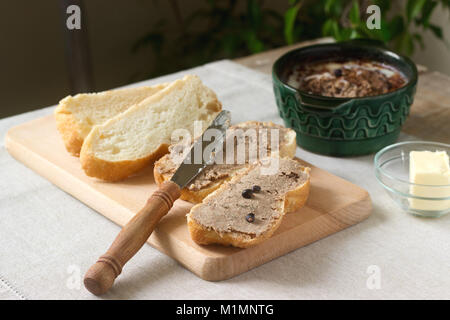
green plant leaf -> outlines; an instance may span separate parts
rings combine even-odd
[[[351,23],[355,26],[360,24],[360,14],[359,5],[357,1],[355,0],[353,0],[353,2],[352,6],[350,10],[349,17]]]
[[[262,18],[261,15],[261,9],[257,1],[255,0],[248,0],[247,7],[247,14],[249,18],[249,21],[253,29],[256,30],[260,28]]]
[[[380,7],[381,13],[390,11],[391,5],[392,0],[375,0],[373,4],[374,4]]]
[[[321,7],[323,6],[325,13],[326,16],[329,17],[340,18],[342,14],[343,8],[343,6],[347,0],[326,0],[325,5],[319,4],[322,1],[313,1],[317,7]]]
[[[406,13],[408,22],[412,21],[412,20],[418,16],[418,15],[422,10],[427,0],[408,0],[406,6]]]
[[[409,33],[407,32],[403,32],[401,36],[398,39],[396,44],[396,48],[399,52],[409,56],[414,52],[414,46],[413,39]]]
[[[334,21],[333,19],[329,19],[327,20],[326,20],[322,27],[322,35],[326,37],[327,36],[332,36],[333,34],[333,25]]]
[[[332,13],[332,9],[336,0],[326,0],[324,7],[325,14],[330,15]]]
[[[300,4],[299,3],[295,6],[290,8],[285,12],[284,23],[284,32],[285,40],[287,44],[293,44],[294,42],[294,32],[293,32],[296,19],[300,8]]]
[[[359,38],[359,36],[358,32],[354,29],[349,28],[345,28],[340,30],[340,36],[341,40],[347,40]]]
[[[437,1],[426,1],[422,11],[421,18],[417,20],[417,24],[419,24],[423,25],[424,28],[428,28],[430,19],[433,12],[438,3]]]
[[[237,47],[238,45],[238,38],[230,34],[226,35],[222,38],[222,45],[224,52],[228,55],[234,55]]]
[[[414,33],[416,34],[413,34],[413,38],[418,42],[422,50],[425,48],[425,47],[422,36],[418,33]]]
[[[389,40],[393,39],[397,37],[404,32],[404,20],[402,16],[398,15],[397,14],[387,25],[387,27],[390,31],[390,38]]]
[[[323,27],[322,32],[323,36],[332,36],[335,40],[340,41],[345,40],[344,36],[341,32],[338,22],[334,19],[330,18],[325,23]]]
[[[378,29],[370,30],[373,31],[378,35],[377,39],[383,41],[386,45],[392,38],[392,32],[387,23],[385,19],[382,18],[381,21],[381,28],[377,30]]]
[[[443,33],[442,28],[436,25],[430,23],[429,28],[436,37],[442,40],[443,40]]]
[[[250,31],[246,32],[244,32],[247,46],[251,52],[252,53],[257,53],[263,51],[264,47],[264,45],[257,37],[255,33],[256,32]]]

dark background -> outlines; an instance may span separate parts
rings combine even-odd
[[[64,25],[66,16],[61,8],[62,1],[53,0],[25,1],[1,0],[0,5],[0,32],[1,42],[0,59],[1,63],[0,82],[1,93],[0,110],[0,118],[56,104],[63,97],[72,93],[65,49],[65,34]],[[137,42],[151,32],[160,20],[165,20],[161,27],[167,41],[178,37],[182,31],[176,14],[186,17],[205,6],[206,0],[171,1],[167,0],[134,0],[122,1],[100,0],[84,1],[81,23],[87,34],[93,82],[92,89],[98,91],[112,88],[153,77],[165,71],[155,70],[158,60],[151,46],[144,46],[134,51]],[[425,50],[417,50],[413,57],[415,61],[426,65],[431,69],[450,74],[450,54],[444,44],[424,33]],[[288,7],[288,1],[265,1],[264,6],[282,15]],[[447,13],[443,14],[436,12],[432,19],[445,26],[444,34],[448,39],[450,28]],[[238,9],[245,11],[246,1],[238,1]],[[274,38],[273,44],[283,43],[283,35],[279,34],[280,39]],[[176,61],[163,63],[176,65],[177,55],[168,58]],[[206,27],[200,24],[196,26],[199,30]],[[232,58],[243,54],[237,51]],[[174,2],[179,7],[176,11],[173,6]]]

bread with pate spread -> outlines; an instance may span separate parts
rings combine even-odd
[[[227,131],[227,142],[235,137],[234,146],[236,150],[238,144],[242,143],[245,148],[245,152],[248,153],[251,145],[256,146],[257,155],[261,151],[268,150],[266,156],[275,156],[293,158],[296,150],[296,133],[291,129],[269,122],[246,121],[230,127]],[[230,179],[240,171],[246,169],[249,165],[249,158],[247,154],[245,161],[238,162],[234,161],[210,165],[205,168],[187,187],[182,189],[180,198],[193,203],[200,203],[205,197],[218,188],[221,184]],[[170,179],[183,159],[182,157],[177,157],[179,150],[179,145],[172,145],[169,149],[170,152],[161,158],[155,163],[154,170],[154,175],[155,181],[159,184]],[[278,148],[272,147],[272,134],[274,129],[278,132]],[[251,140],[251,135],[247,134],[253,128],[256,135]],[[238,135],[234,134],[239,130],[237,129],[242,129]],[[264,139],[261,139],[264,133],[267,133]],[[191,144],[184,146],[189,149]]]
[[[262,172],[266,158],[250,166],[205,198],[203,202],[192,207],[187,216],[188,228],[192,239],[198,244],[214,244],[229,245],[244,248],[255,245],[270,237],[280,225],[284,215],[289,212],[295,211],[303,207],[309,195],[310,181],[309,168],[303,166],[296,160],[284,158],[278,158],[278,170],[273,174],[266,174]]]
[[[203,128],[207,127],[221,110],[221,104],[212,90],[204,85],[198,76],[188,75],[169,84],[163,89],[100,125],[96,125],[90,132],[83,143],[80,154],[81,165],[86,174],[103,180],[112,181],[120,180],[132,175],[141,169],[149,165],[166,153],[171,142],[172,134],[176,129],[186,129],[193,135],[195,122],[199,121]]]
[[[57,128],[61,135],[65,146],[68,152],[75,156],[79,156],[80,151],[84,140],[95,125],[102,124],[111,118],[123,112],[133,105],[134,105],[165,88],[168,83],[163,83],[152,86],[145,86],[133,88],[128,88],[112,90],[96,93],[78,94],[74,96],[68,96],[61,100],[54,112]]]

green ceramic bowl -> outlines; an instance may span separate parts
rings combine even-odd
[[[416,65],[408,58],[397,54],[369,41],[351,41],[338,43],[324,44],[309,46],[290,51],[281,57],[274,63],[272,74],[274,91],[280,116],[284,119],[285,125],[295,130],[297,134],[297,144],[305,149],[318,153],[335,156],[353,156],[373,153],[396,141],[400,132],[401,128],[409,113],[416,89],[418,75]],[[357,98],[340,98],[312,95],[287,85],[287,79],[295,64],[342,58],[361,58],[378,62],[392,66],[403,74],[407,79],[406,85],[393,92],[381,95]]]

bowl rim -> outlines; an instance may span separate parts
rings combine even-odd
[[[382,186],[384,188],[394,194],[400,195],[407,198],[423,200],[432,201],[443,201],[450,200],[450,196],[448,197],[426,197],[414,195],[409,193],[405,193],[395,189],[387,185],[381,181],[376,171],[375,175],[377,180]]]
[[[395,177],[385,171],[379,164],[379,158],[386,152],[397,147],[407,145],[421,144],[425,144],[437,146],[441,146],[446,148],[450,148],[450,144],[443,143],[430,141],[406,141],[392,144],[383,148],[376,153],[374,159],[375,174],[378,181],[385,187],[397,193],[410,197],[419,199],[432,200],[449,200],[450,196],[438,198],[439,197],[432,197],[434,198],[416,196],[408,193],[408,194],[403,193],[388,186],[380,180],[379,175],[380,174],[390,179],[412,186],[417,186],[433,188],[439,189],[440,188],[449,188],[450,184],[442,185],[436,185],[418,184],[410,182],[406,180]]]
[[[328,101],[337,101],[344,102],[352,100],[361,100],[382,97],[387,97],[397,93],[402,90],[405,90],[411,86],[413,86],[417,83],[418,77],[418,72],[416,64],[409,58],[383,47],[377,45],[365,44],[349,41],[342,42],[324,43],[320,44],[310,45],[294,49],[287,52],[278,58],[274,63],[272,67],[272,77],[274,78],[284,86],[288,87],[289,89],[293,90],[306,97],[316,99]],[[276,70],[278,64],[288,56],[300,51],[317,47],[328,47],[331,46],[338,46],[342,47],[351,46],[357,46],[363,48],[368,48],[378,50],[386,54],[405,61],[412,69],[413,74],[411,78],[407,81],[405,85],[393,91],[384,94],[360,97],[334,97],[310,94],[297,88],[293,87],[281,80]]]

